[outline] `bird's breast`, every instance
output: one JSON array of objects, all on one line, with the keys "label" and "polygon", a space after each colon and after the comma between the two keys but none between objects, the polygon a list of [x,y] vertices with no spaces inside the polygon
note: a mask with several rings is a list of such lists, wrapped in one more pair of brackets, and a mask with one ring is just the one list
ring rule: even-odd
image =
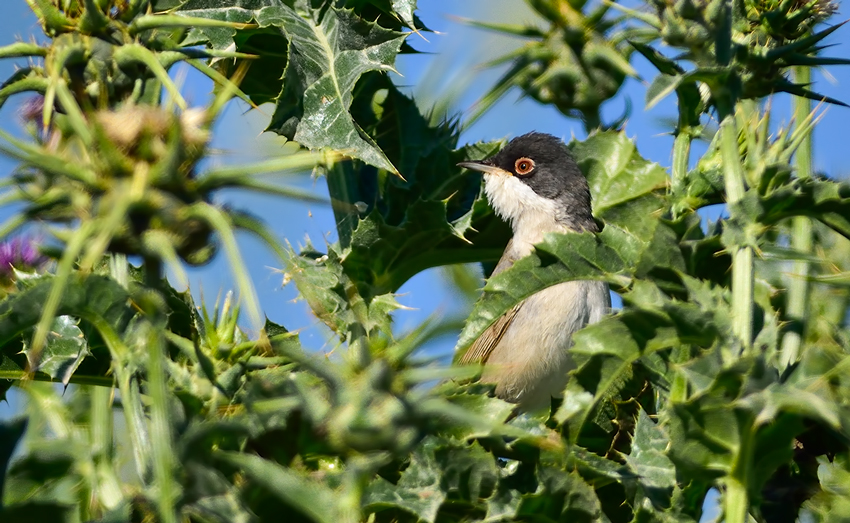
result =
[{"label": "bird's breast", "polygon": [[497,395],[511,401],[519,402],[525,410],[531,410],[548,405],[551,396],[560,397],[566,385],[568,372],[574,367],[568,351],[572,341],[572,335],[587,324],[599,321],[610,308],[610,298],[607,283],[594,281],[574,281],[559,284],[540,291],[525,300],[510,325],[489,357],[481,381],[497,383]]}]

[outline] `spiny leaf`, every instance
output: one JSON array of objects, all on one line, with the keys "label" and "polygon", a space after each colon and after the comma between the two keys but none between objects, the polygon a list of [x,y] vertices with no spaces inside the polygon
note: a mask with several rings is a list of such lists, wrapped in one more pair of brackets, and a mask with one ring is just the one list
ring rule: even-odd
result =
[{"label": "spiny leaf", "polygon": [[666,57],[652,47],[638,42],[630,41],[629,43],[649,61],[664,75],[673,76],[683,74],[685,71],[673,60]]},{"label": "spiny leaf", "polygon": [[[593,209],[596,216],[623,226],[633,223],[650,221],[652,217],[624,216],[619,208],[630,202],[634,205],[643,200],[650,200],[655,206],[655,210],[661,209],[662,204],[658,198],[658,193],[668,185],[668,176],[662,167],[656,163],[645,160],[640,155],[633,140],[629,139],[624,132],[608,131],[594,134],[583,142],[573,141],[569,145],[577,163],[587,177],[591,192]],[[609,213],[618,217],[616,221],[608,217]]]},{"label": "spiny leaf", "polygon": [[[224,0],[189,0],[184,2],[175,10],[175,14],[187,17],[205,18],[222,22],[228,22],[236,24],[247,24],[252,22],[263,8],[276,8],[282,4],[277,0],[250,0],[236,5],[232,2]],[[190,44],[194,43],[209,42],[212,48],[222,50],[227,49],[234,45],[234,37],[237,33],[237,27],[207,27],[193,28],[187,36],[185,43]]]},{"label": "spiny leaf", "polygon": [[824,102],[844,107],[850,107],[845,103],[837,99],[828,96],[822,95],[808,89],[803,85],[793,83],[786,81],[780,81],[775,86],[776,91],[784,92],[812,100],[819,102]]},{"label": "spiny leaf", "polygon": [[331,8],[314,14],[321,19],[314,19],[302,16],[289,7],[280,7],[263,10],[259,19],[261,25],[273,25],[281,28],[289,40],[289,57],[284,77],[284,84],[269,128],[310,148],[331,148],[360,159],[369,164],[397,174],[397,169],[369,136],[364,134],[349,112],[355,83],[367,71],[394,71],[393,64],[405,35],[359,19],[350,11]]},{"label": "spiny leaf", "polygon": [[646,108],[649,109],[653,107],[663,99],[678,88],[682,81],[682,77],[663,74],[658,74],[653,80],[646,92]]},{"label": "spiny leaf", "polygon": [[374,511],[390,507],[398,507],[414,515],[420,520],[432,523],[436,521],[439,509],[446,497],[443,487],[442,471],[436,462],[434,442],[427,441],[420,444],[413,452],[410,458],[410,464],[401,475],[401,479],[394,485],[380,478],[372,484],[366,494],[364,506],[366,510]]},{"label": "spiny leaf", "polygon": [[[359,162],[339,163],[327,174],[340,236],[338,249],[346,274],[359,283],[358,288],[367,301],[372,296],[395,291],[414,274],[431,267],[456,263],[497,260],[508,240],[508,227],[494,215],[483,194],[480,176],[456,166],[461,161],[486,158],[496,152],[500,142],[476,143],[457,148],[458,130],[452,121],[433,124],[421,114],[414,101],[403,94],[383,75],[371,73],[360,82],[352,112],[370,135],[377,136],[377,143],[404,176],[404,180],[379,175],[374,168]],[[373,94],[386,89],[386,97],[379,103],[373,102]]]},{"label": "spiny leaf", "polygon": [[538,472],[539,489],[536,493],[523,495],[515,516],[522,519],[526,517],[547,517],[553,521],[589,522],[599,521],[602,514],[600,502],[593,489],[575,472],[568,473],[555,467],[542,467]]},{"label": "spiny leaf", "polygon": [[[65,314],[86,319],[93,318],[105,321],[111,325],[116,332],[121,333],[135,313],[128,303],[129,295],[126,289],[110,278],[97,275],[80,275],[76,274],[69,277],[69,282],[59,304],[58,311],[59,316]],[[6,345],[11,338],[38,323],[46,297],[53,284],[53,278],[45,277],[30,287],[10,296],[0,303],[0,343]]]},{"label": "spiny leaf", "polygon": [[[749,190],[741,201],[736,204],[736,210],[750,221],[767,225],[773,225],[784,219],[794,216],[809,216],[820,221],[846,237],[850,237],[850,199],[850,184],[826,179],[797,179],[792,182],[781,186],[765,195],[759,195],[757,191]],[[739,223],[729,222],[728,227],[740,227]]]},{"label": "spiny leaf", "polygon": [[252,481],[262,486],[287,505],[295,509],[319,523],[337,523],[350,520],[339,513],[335,494],[332,490],[317,482],[312,481],[292,470],[258,456],[233,452],[223,452],[216,455],[217,459],[238,468]]},{"label": "spiny leaf", "polygon": [[[38,366],[34,370],[43,372],[54,379],[59,379],[64,385],[68,384],[71,377],[80,365],[85,357],[90,354],[84,334],[77,325],[78,321],[69,316],[63,315],[55,319],[47,338],[46,345],[41,355]],[[27,343],[23,352],[28,355]]]},{"label": "spiny leaf", "polygon": [[415,15],[414,15],[417,5],[417,0],[392,0],[392,8],[409,28],[415,28],[417,25],[415,21]]},{"label": "spiny leaf", "polygon": [[344,340],[361,327],[365,329],[364,335],[380,332],[390,334],[391,319],[389,312],[401,307],[391,294],[378,295],[368,294],[368,301],[358,289],[357,282],[349,277],[344,271],[338,256],[332,248],[327,254],[317,253],[309,247],[298,254],[291,250],[287,263],[287,275],[296,285],[315,315]]},{"label": "spiny leaf", "polygon": [[639,413],[631,446],[631,454],[625,458],[630,469],[637,475],[637,481],[642,490],[642,494],[648,498],[657,509],[663,509],[669,506],[670,496],[676,485],[676,475],[674,465],[665,454],[670,439],[657,424],[653,422],[642,408]]}]

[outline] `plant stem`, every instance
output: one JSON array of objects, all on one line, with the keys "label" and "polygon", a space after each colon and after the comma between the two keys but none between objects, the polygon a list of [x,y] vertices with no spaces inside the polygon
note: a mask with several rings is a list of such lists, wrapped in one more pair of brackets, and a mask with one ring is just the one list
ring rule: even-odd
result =
[{"label": "plant stem", "polygon": [[175,464],[173,441],[169,420],[168,395],[163,348],[163,340],[157,327],[150,324],[147,337],[148,359],[148,387],[152,402],[151,409],[151,436],[154,478],[157,486],[157,502],[162,523],[177,523],[178,519],[175,509],[175,501],[178,496],[179,486],[174,478]]},{"label": "plant stem", "polygon": [[[33,373],[29,373],[23,370],[0,370],[0,379],[13,380],[28,380],[58,383],[63,383],[62,378],[52,378],[48,375],[40,372]],[[104,387],[115,387],[115,380],[110,376],[98,376],[74,374],[70,378],[67,383],[81,385],[94,385]]]},{"label": "plant stem", "polygon": [[[175,501],[178,496],[179,486],[173,477],[176,468],[169,414],[167,379],[165,367],[164,340],[161,334],[166,326],[155,324],[149,317],[144,329],[145,344],[147,355],[147,389],[151,399],[150,416],[150,444],[154,479],[156,487],[156,501],[158,506],[160,519],[163,523],[177,523],[178,519],[175,509]],[[163,263],[158,257],[145,257],[144,264],[145,284],[149,289],[158,290],[162,287]]]},{"label": "plant stem", "polygon": [[[138,382],[138,378],[134,373],[135,367],[130,365],[131,359],[130,349],[108,323],[100,318],[88,318],[89,322],[96,328],[106,344],[112,360],[112,367],[120,394],[121,402],[133,453],[135,467],[140,479],[146,482],[148,475],[149,468],[148,457],[150,453],[150,440],[145,422],[145,417]],[[113,254],[110,263],[110,275],[126,288],[129,283],[126,256]],[[146,271],[149,265],[145,264]],[[150,273],[145,276],[150,278]]]},{"label": "plant stem", "polygon": [[724,523],[748,523],[748,493],[747,488],[751,481],[752,459],[752,451],[755,428],[749,427],[744,431],[733,470],[724,480],[726,489],[724,497]]},{"label": "plant stem", "polygon": [[114,432],[112,411],[114,392],[114,388],[96,387],[89,387],[91,402],[91,417],[90,438],[95,469],[91,489],[93,493],[93,499],[106,510],[111,510],[118,506],[123,499],[120,480],[114,466],[113,455],[114,451],[113,442]]},{"label": "plant stem", "polygon": [[[688,397],[688,380],[685,375],[681,370],[676,370],[670,389],[669,398],[671,402],[678,403],[687,401]],[[673,349],[672,356],[672,360],[677,364],[685,364],[690,358],[689,349],[683,346],[680,346]]]},{"label": "plant stem", "polygon": [[724,523],[746,523],[748,510],[748,497],[746,485],[741,483],[737,478],[732,477],[728,477],[725,481],[724,508]]},{"label": "plant stem", "polygon": [[[795,363],[799,359],[801,343],[804,336],[804,321],[808,303],[809,285],[808,281],[809,265],[806,260],[797,260],[793,264],[789,282],[786,306],[786,317],[800,328],[787,331],[783,337],[780,355],[780,364],[783,369]],[[813,246],[812,223],[808,217],[798,216],[792,219],[792,234],[790,240],[792,249],[805,254],[812,253]],[[812,131],[805,136],[796,153],[795,162],[798,179],[809,179],[812,174]],[[794,106],[794,119],[797,125],[803,125],[811,111],[811,101],[802,97],[795,97],[793,102]],[[795,83],[806,85],[811,82],[811,70],[805,66],[799,66],[794,69]]]},{"label": "plant stem", "polygon": [[682,209],[682,200],[686,197],[687,189],[687,178],[691,141],[692,141],[690,128],[683,128],[681,122],[677,130],[674,142],[672,162],[672,183],[671,192],[675,203],[672,210],[674,220],[681,214]]},{"label": "plant stem", "polygon": [[679,193],[685,189],[687,180],[686,179],[688,168],[691,141],[690,130],[680,129],[677,132],[674,142],[672,165],[673,186],[675,195]]},{"label": "plant stem", "polygon": [[[674,203],[672,210],[673,219],[678,218],[682,212],[691,206],[683,207],[682,200],[686,198],[687,188],[687,177],[692,137],[692,129],[687,121],[687,116],[681,108],[683,101],[681,95],[679,99],[680,107],[680,114],[674,142],[672,162],[672,182],[671,191]],[[683,402],[687,400],[688,394],[688,380],[681,371],[677,371],[672,382],[669,398],[671,402]],[[688,351],[682,346],[673,351],[675,363],[684,363],[689,357]]]},{"label": "plant stem", "polygon": [[[732,298],[733,330],[740,339],[745,349],[751,346],[753,333],[753,285],[754,271],[752,246],[746,245],[732,246]],[[726,106],[723,111],[718,103],[722,118],[720,127],[721,137],[721,146],[727,202],[730,214],[734,217],[736,204],[743,198],[745,191],[744,174],[738,148],[738,132],[734,112],[732,106]]]}]

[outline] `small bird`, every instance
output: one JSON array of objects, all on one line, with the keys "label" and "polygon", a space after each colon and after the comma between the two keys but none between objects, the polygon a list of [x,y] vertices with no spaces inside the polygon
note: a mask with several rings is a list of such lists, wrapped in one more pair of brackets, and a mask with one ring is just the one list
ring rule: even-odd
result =
[{"label": "small bird", "polygon": [[[608,283],[597,281],[569,281],[547,288],[522,301],[502,316],[479,337],[459,360],[461,364],[484,364],[481,382],[496,384],[496,396],[519,405],[522,411],[532,411],[551,405],[551,396],[560,397],[565,389],[569,372],[574,366],[568,351],[574,333],[586,325],[600,320],[611,308]],[[549,134],[533,132],[516,138],[493,157],[478,161],[460,162],[459,166],[483,172],[487,197],[498,216],[510,223],[514,233],[492,275],[498,274],[532,252],[535,244],[542,241],[547,232],[600,231],[592,215],[590,190],[586,179],[561,140]]]}]

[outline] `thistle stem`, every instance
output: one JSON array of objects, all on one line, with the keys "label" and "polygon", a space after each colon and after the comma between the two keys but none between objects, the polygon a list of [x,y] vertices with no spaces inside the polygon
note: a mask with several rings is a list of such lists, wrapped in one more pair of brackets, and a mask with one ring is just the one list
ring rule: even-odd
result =
[{"label": "thistle stem", "polygon": [[114,447],[113,443],[114,431],[112,410],[114,395],[114,388],[98,387],[89,387],[91,398],[91,418],[90,439],[96,469],[91,487],[97,503],[107,510],[111,510],[119,505],[123,499],[120,480],[113,464]]},{"label": "thistle stem", "polygon": [[742,437],[741,444],[739,448],[734,467],[730,475],[725,478],[724,513],[724,523],[748,523],[748,513],[749,500],[747,488],[751,481],[752,463],[752,452],[754,435],[752,430],[746,430]]},{"label": "thistle stem", "polygon": [[[145,481],[149,472],[148,457],[150,453],[150,439],[145,420],[137,378],[127,364],[131,360],[130,350],[118,334],[114,332],[107,322],[98,319],[89,319],[98,331],[109,349],[112,361],[112,368],[119,391],[125,420],[133,454],[136,470],[140,478]],[[129,275],[126,256],[122,254],[112,254],[110,260],[110,276],[125,288],[129,288]],[[146,279],[155,270],[146,263],[145,268],[147,272]]]},{"label": "thistle stem", "polygon": [[[753,333],[753,281],[754,275],[753,248],[749,245],[732,245],[732,297],[733,331],[740,339],[745,349],[751,346]],[[744,197],[745,191],[744,173],[738,148],[738,131],[732,106],[721,112],[722,118],[720,127],[721,137],[721,146],[727,202],[730,214],[734,216],[736,204]]]},{"label": "thistle stem", "polygon": [[[161,334],[162,328],[149,321],[145,332],[147,355],[147,389],[151,400],[149,433],[153,475],[156,486],[156,502],[158,506],[160,519],[164,523],[177,523],[178,519],[175,507],[175,502],[179,494],[179,486],[174,478],[176,463],[173,446],[173,437],[169,420],[169,413],[167,381],[168,377],[165,367],[164,340]],[[144,258],[145,283],[149,288],[158,290],[162,287],[163,263],[158,257],[148,256]]]},{"label": "thistle stem", "polygon": [[684,191],[687,181],[688,164],[689,160],[691,140],[690,131],[686,129],[678,129],[674,142],[672,165],[673,186],[674,194],[679,194]]},{"label": "thistle stem", "polygon": [[[788,289],[786,308],[786,317],[800,327],[786,332],[783,338],[780,355],[780,368],[786,368],[799,360],[802,341],[804,337],[804,322],[808,302],[809,286],[808,280],[809,264],[804,260],[798,260],[793,263]],[[792,219],[792,234],[790,240],[792,249],[805,254],[811,254],[813,247],[812,222],[807,216],[797,216]],[[812,135],[811,130],[804,138],[796,153],[795,164],[798,178],[803,179],[811,178],[812,172]],[[802,97],[795,97],[793,102],[794,108],[794,120],[798,126],[806,121],[811,111],[811,101]],[[806,65],[794,68],[795,83],[806,85],[811,82],[811,71]]]},{"label": "thistle stem", "polygon": [[[687,401],[688,397],[688,380],[683,372],[680,370],[675,373],[670,389],[669,398],[671,402],[680,403]],[[691,358],[687,348],[681,346],[673,349],[673,361],[677,364],[684,364]]]},{"label": "thistle stem", "polygon": [[[11,380],[27,380],[48,382],[55,383],[66,383],[60,378],[53,378],[46,374],[40,372],[34,373],[30,373],[24,370],[0,370],[0,379]],[[110,376],[105,376],[83,375],[75,373],[70,378],[67,383],[79,385],[94,385],[100,387],[107,387],[111,388],[115,386],[115,380]]]},{"label": "thistle stem", "polygon": [[157,502],[162,523],[178,523],[175,502],[179,494],[179,487],[174,477],[176,466],[169,415],[167,380],[163,343],[163,339],[158,329],[151,325],[148,335],[148,384],[151,401],[151,446],[154,476],[157,486]]},{"label": "thistle stem", "polygon": [[687,188],[687,176],[690,152],[691,140],[691,129],[682,126],[680,121],[674,142],[672,162],[672,184],[671,191],[675,204],[672,211],[674,220],[680,215],[683,209],[682,204],[682,200],[686,198]]}]

